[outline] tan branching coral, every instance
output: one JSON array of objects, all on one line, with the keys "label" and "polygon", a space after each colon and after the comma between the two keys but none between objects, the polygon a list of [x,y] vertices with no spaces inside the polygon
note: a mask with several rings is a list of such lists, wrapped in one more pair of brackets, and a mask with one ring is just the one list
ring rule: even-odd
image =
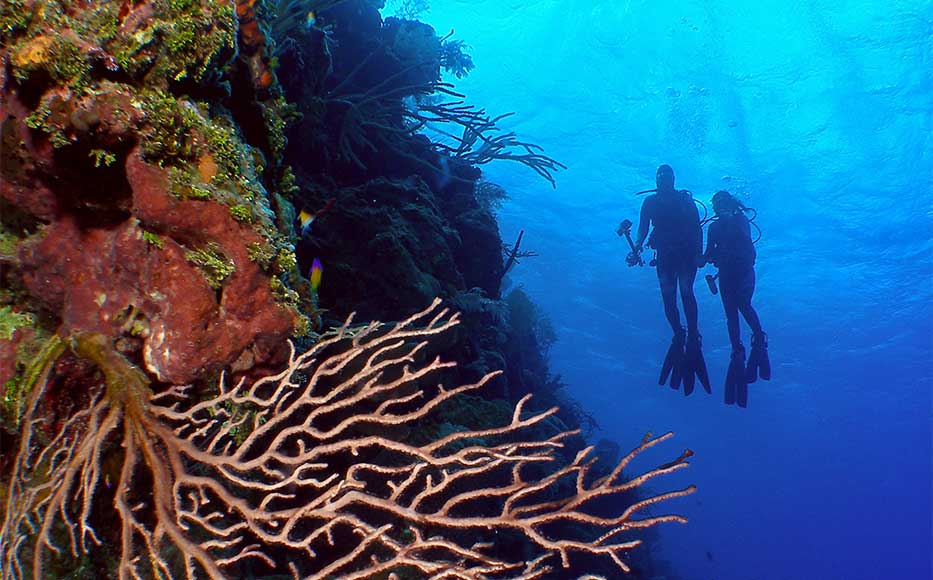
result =
[{"label": "tan branching coral", "polygon": [[[153,394],[143,373],[119,355],[102,335],[75,336],[72,349],[104,371],[106,384],[92,390],[86,403],[52,430],[37,387],[29,404],[0,536],[3,578],[45,578],[51,562],[90,553],[98,545],[117,546],[119,578],[221,578],[239,575],[241,564],[310,579],[403,578],[544,579],[553,565],[570,566],[574,554],[605,556],[626,572],[625,553],[640,543],[625,532],[685,519],[675,514],[635,519],[646,507],[694,492],[693,486],[638,501],[607,518],[590,509],[599,499],[633,490],[651,479],[686,467],[689,450],[670,463],[626,480],[621,475],[635,456],[672,436],[647,437],[606,476],[591,478],[592,448],[585,448],[566,466],[555,460],[570,432],[539,440],[522,436],[556,412],[528,413],[527,397],[518,404],[508,424],[495,428],[436,435],[421,443],[414,428],[428,420],[433,411],[490,380],[448,389],[435,382],[451,365],[427,353],[459,321],[436,303],[397,325],[345,326],[300,355],[293,348],[286,370],[251,383],[221,384],[217,393],[204,398],[183,385]],[[508,538],[524,550],[495,551],[492,544]],[[568,538],[569,523],[581,536]]]}]

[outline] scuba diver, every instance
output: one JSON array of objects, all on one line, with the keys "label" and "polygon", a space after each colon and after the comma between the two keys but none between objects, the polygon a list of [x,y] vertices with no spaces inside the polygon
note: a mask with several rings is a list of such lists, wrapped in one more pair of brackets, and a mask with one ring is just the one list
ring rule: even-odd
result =
[{"label": "scuba diver", "polygon": [[[703,237],[698,210],[689,191],[674,189],[675,176],[672,168],[665,164],[658,167],[656,174],[657,190],[647,190],[657,192],[647,197],[642,205],[639,222],[637,240],[632,242],[627,229],[631,224],[627,221],[620,226],[619,235],[626,234],[633,251],[625,258],[629,266],[644,263],[641,256],[646,238],[649,246],[656,250],[656,265],[665,314],[674,335],[661,371],[659,384],[664,385],[670,375],[670,387],[677,389],[683,381],[685,395],[692,394],[695,378],[699,380],[706,391],[711,393],[707,369],[701,347],[701,337],[698,330],[698,308],[693,288],[698,268],[703,265]],[[682,325],[677,303],[678,287],[686,320],[686,330]],[[654,225],[649,239],[649,228]]]},{"label": "scuba diver", "polygon": [[[747,385],[756,381],[759,376],[764,380],[770,380],[771,370],[767,347],[767,338],[762,329],[758,315],[751,303],[756,281],[754,266],[756,254],[750,228],[751,220],[745,215],[745,211],[754,211],[726,191],[720,190],[712,197],[712,205],[716,215],[711,221],[708,231],[707,248],[703,258],[718,268],[718,276],[706,276],[711,289],[715,291],[715,278],[719,279],[719,291],[725,312],[732,352],[725,385],[725,403],[747,407]],[[741,340],[739,317],[740,312],[752,330],[751,347],[747,363],[745,361],[745,350]]]}]

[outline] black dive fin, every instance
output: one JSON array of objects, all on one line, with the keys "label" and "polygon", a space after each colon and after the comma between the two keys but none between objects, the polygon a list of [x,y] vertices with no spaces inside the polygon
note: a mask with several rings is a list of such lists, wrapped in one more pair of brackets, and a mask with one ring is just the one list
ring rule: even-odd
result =
[{"label": "black dive fin", "polygon": [[712,394],[711,385],[705,360],[700,352],[700,357],[698,361],[697,370],[697,376],[705,390],[708,394]]},{"label": "black dive fin", "polygon": [[702,350],[702,341],[699,335],[688,337],[685,348],[685,395],[692,393],[696,378],[707,392],[711,394],[711,388],[709,380],[708,372]]},{"label": "black dive fin", "polygon": [[736,395],[734,382],[731,381],[728,372],[724,386],[724,401],[726,405],[734,405],[736,401]]},{"label": "black dive fin", "polygon": [[684,352],[684,380],[683,378],[685,396],[689,396],[694,390],[696,372],[697,356],[702,357],[699,344],[699,337],[695,335],[690,335],[687,340]]},{"label": "black dive fin", "polygon": [[761,351],[761,358],[759,362],[759,366],[758,371],[760,378],[767,381],[771,381],[771,365],[767,349]]},{"label": "black dive fin", "polygon": [[665,385],[673,369],[675,356],[673,352],[674,346],[671,345],[662,365],[658,383],[660,385]]},{"label": "black dive fin", "polygon": [[684,360],[682,351],[677,354],[671,375],[670,387],[675,390],[679,389],[684,377]]},{"label": "black dive fin", "polygon": [[737,373],[737,381],[735,386],[736,394],[736,404],[741,408],[747,408],[748,392],[748,384],[744,379],[744,372]]},{"label": "black dive fin", "polygon": [[771,367],[768,354],[767,341],[767,336],[763,333],[759,335],[753,335],[751,348],[746,369],[746,382],[751,383],[756,381],[758,377],[764,380],[770,380],[771,376]]},{"label": "black dive fin", "polygon": [[[689,396],[694,391],[695,377],[694,373],[691,368],[686,368],[683,377],[684,395]],[[689,361],[685,361],[685,365],[689,365]]]},{"label": "black dive fin", "polygon": [[666,356],[663,362],[658,385],[665,385],[670,377],[670,383],[672,388],[678,388],[682,377],[682,371],[684,352],[684,336],[682,332],[676,334],[673,338]]},{"label": "black dive fin", "polygon": [[744,360],[745,356],[744,348],[740,347],[739,349],[733,351],[727,373],[725,385],[725,404],[729,405],[736,404],[743,408],[747,406],[747,386]]}]

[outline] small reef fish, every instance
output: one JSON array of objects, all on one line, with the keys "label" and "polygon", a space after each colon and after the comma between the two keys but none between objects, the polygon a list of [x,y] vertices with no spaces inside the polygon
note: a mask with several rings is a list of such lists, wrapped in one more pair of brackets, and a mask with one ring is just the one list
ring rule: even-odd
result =
[{"label": "small reef fish", "polygon": [[309,273],[309,277],[313,291],[317,292],[317,290],[320,286],[323,272],[323,267],[319,259],[316,256],[313,260],[311,269]]},{"label": "small reef fish", "polygon": [[309,29],[313,28],[317,21],[317,17],[316,13],[311,9],[306,16],[306,27]]},{"label": "small reef fish", "polygon": [[303,238],[310,230],[311,225],[315,218],[315,216],[304,209],[302,209],[298,217],[300,224],[300,234]]},{"label": "small reef fish", "polygon": [[306,209],[302,209],[299,214],[298,218],[300,226],[300,236],[303,237],[309,233],[312,223],[319,217],[328,211],[333,205],[335,201],[335,198],[330,198],[322,209],[316,212],[312,213]]}]

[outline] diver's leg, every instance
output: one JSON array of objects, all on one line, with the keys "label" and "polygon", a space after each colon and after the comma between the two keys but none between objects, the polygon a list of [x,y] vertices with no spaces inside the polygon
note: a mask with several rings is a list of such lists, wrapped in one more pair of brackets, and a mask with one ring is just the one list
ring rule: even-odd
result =
[{"label": "diver's leg", "polygon": [[681,332],[682,328],[679,311],[676,302],[677,272],[670,260],[659,257],[657,264],[657,271],[665,314],[674,334]]},{"label": "diver's leg", "polygon": [[745,351],[740,335],[737,280],[734,274],[720,270],[720,293],[727,321],[727,327],[732,348],[725,384],[725,401],[726,405],[737,404],[743,408],[747,403],[747,383],[745,379]]},{"label": "diver's leg", "polygon": [[759,317],[751,302],[755,286],[755,275],[753,267],[749,269],[743,277],[739,306],[740,311],[752,330],[751,346],[746,367],[745,379],[749,383],[755,382],[759,376],[764,380],[771,380],[771,367],[768,353],[767,338],[762,329]]},{"label": "diver's leg", "polygon": [[672,341],[663,363],[658,384],[663,385],[667,383],[670,376],[670,386],[675,389],[679,388],[682,379],[683,359],[685,335],[684,330],[681,325],[679,312],[676,303],[676,294],[677,282],[676,271],[668,257],[659,255],[657,265],[657,273],[660,285],[665,314],[672,329],[673,335]]},{"label": "diver's leg", "polygon": [[755,273],[753,268],[749,268],[742,279],[738,303],[738,307],[744,318],[751,328],[753,335],[758,335],[762,334],[762,329],[760,321],[756,311],[752,305],[752,299],[755,287]]},{"label": "diver's leg", "polygon": [[734,278],[730,274],[724,275],[720,270],[720,294],[727,322],[727,328],[730,340],[733,350],[740,348],[744,348],[741,342],[739,319],[739,310],[736,285]]},{"label": "diver's leg", "polygon": [[707,368],[702,352],[701,336],[698,330],[698,311],[694,288],[697,269],[690,258],[686,258],[679,264],[678,275],[678,280],[687,326],[687,337],[685,349],[684,391],[687,396],[693,391],[694,377],[698,379],[707,392],[711,394],[711,387],[709,381]]},{"label": "diver's leg", "polygon": [[678,282],[687,326],[688,334],[698,334],[698,308],[694,290],[694,286],[697,270],[687,259],[678,266]]}]

